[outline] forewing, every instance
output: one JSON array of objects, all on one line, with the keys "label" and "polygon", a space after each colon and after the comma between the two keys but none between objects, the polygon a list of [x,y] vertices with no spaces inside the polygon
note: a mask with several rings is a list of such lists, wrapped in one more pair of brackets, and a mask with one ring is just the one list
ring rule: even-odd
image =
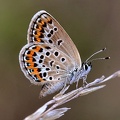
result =
[{"label": "forewing", "polygon": [[56,47],[60,50],[69,56],[72,60],[73,64],[75,64],[75,66],[77,66],[81,67],[81,61],[80,56],[76,47],[73,42],[69,36],[63,28],[57,21],[56,19],[55,21],[55,17],[54,19],[50,14],[43,10],[38,12],[33,16],[33,17],[31,21],[29,26],[28,33],[27,37],[28,43],[39,43],[44,44],[42,43],[52,44],[50,45]]}]

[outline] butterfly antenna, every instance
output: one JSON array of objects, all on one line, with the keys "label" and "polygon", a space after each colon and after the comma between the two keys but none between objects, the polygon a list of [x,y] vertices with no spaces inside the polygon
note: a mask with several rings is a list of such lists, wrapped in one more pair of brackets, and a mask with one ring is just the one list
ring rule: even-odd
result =
[{"label": "butterfly antenna", "polygon": [[105,57],[103,58],[97,58],[87,61],[88,62],[96,61],[97,60],[101,60],[110,59],[110,57]]},{"label": "butterfly antenna", "polygon": [[91,58],[97,54],[102,52],[106,50],[106,48],[104,48],[100,50],[91,55],[86,61],[86,63],[91,62],[96,60],[105,59],[110,59],[110,57],[98,58],[97,58],[90,60]]}]

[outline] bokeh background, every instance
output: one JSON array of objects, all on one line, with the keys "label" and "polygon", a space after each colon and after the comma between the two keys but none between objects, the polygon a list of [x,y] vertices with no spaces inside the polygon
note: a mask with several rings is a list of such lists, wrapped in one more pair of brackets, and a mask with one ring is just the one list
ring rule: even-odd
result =
[{"label": "bokeh background", "polygon": [[[27,116],[32,113],[36,110],[46,102],[51,99],[53,95],[51,95],[42,99],[38,99],[40,88],[39,86],[32,85],[25,77],[21,71],[19,66],[18,55],[20,50],[22,46],[26,44],[26,35],[29,23],[33,15],[38,11],[43,9],[47,11],[55,17],[69,34],[76,45],[81,55],[83,61],[89,57],[92,53],[105,47],[108,49],[104,52],[96,56],[99,57],[109,56],[112,58],[110,60],[96,61],[93,64],[93,68],[91,72],[88,76],[88,82],[89,82],[103,75],[108,76],[116,71],[120,69],[120,0],[28,0],[22,0],[18,1],[14,0],[0,0],[0,120],[19,120],[23,119]],[[107,87],[96,92],[90,94],[86,96],[80,97],[64,105],[64,106],[73,108],[63,115],[60,120],[108,120],[120,120],[120,78],[116,78],[106,83]],[[71,86],[74,90],[75,85]]]}]

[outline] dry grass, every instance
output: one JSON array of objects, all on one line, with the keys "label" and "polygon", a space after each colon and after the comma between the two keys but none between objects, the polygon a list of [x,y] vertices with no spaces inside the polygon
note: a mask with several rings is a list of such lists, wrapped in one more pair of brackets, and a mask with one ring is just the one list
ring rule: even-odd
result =
[{"label": "dry grass", "polygon": [[[106,86],[104,85],[99,85],[101,84],[116,77],[120,77],[120,71],[118,71],[114,73],[113,74],[106,78],[103,76],[100,78],[96,79],[92,82],[87,84],[86,86],[78,88],[67,93],[65,92],[68,90],[69,86],[68,86],[63,90],[60,91],[60,93],[53,97],[54,98],[46,103],[36,111],[32,114],[25,118],[24,120],[54,120],[58,118],[59,118],[64,115],[64,113],[70,109],[70,108],[65,107],[61,108],[58,108],[58,106],[59,106],[74,99],[79,97],[80,96],[86,95],[90,93],[100,89]],[[56,108],[57,106],[57,110]]]}]

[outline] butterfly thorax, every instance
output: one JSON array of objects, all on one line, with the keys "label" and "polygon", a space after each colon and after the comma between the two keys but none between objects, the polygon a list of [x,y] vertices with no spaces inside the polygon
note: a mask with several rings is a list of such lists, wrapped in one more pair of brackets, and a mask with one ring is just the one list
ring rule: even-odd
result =
[{"label": "butterfly thorax", "polygon": [[71,77],[70,84],[72,84],[79,81],[81,79],[83,79],[83,83],[86,79],[88,74],[91,70],[92,66],[91,63],[84,63],[83,61],[81,68],[79,68],[73,69],[75,70],[71,73]]}]

